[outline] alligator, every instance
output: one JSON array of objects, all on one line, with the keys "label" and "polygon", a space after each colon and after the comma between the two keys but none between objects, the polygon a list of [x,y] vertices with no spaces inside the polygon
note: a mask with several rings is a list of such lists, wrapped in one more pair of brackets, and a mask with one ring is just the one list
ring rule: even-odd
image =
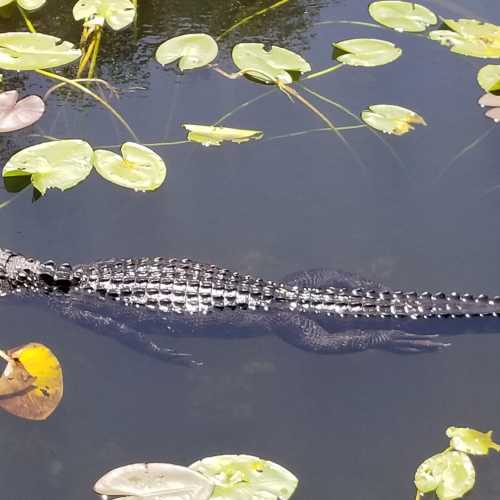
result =
[{"label": "alligator", "polygon": [[[299,348],[320,353],[343,353],[378,348],[404,353],[416,353],[439,350],[451,345],[437,339],[433,331],[436,321],[447,318],[493,317],[500,314],[500,297],[489,298],[485,295],[393,291],[380,284],[349,273],[328,269],[295,272],[279,282],[268,281],[188,259],[150,258],[111,259],[75,266],[65,263],[57,265],[52,261],[41,262],[6,249],[0,249],[0,296],[8,298],[28,297],[43,302],[56,309],[64,316],[157,358],[192,364],[200,364],[187,354],[159,345],[150,338],[152,333],[165,333],[172,336],[224,335],[237,336],[273,333]],[[415,333],[416,320],[431,320],[431,332]]]}]

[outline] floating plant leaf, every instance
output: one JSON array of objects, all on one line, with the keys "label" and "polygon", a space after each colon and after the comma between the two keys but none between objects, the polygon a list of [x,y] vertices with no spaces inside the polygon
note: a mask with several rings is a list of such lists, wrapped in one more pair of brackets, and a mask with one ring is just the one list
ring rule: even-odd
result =
[{"label": "floating plant leaf", "polygon": [[471,490],[475,482],[475,469],[469,457],[464,453],[456,451],[446,451],[431,457],[422,463],[418,468],[415,474],[415,484],[419,492],[423,494],[428,492],[435,491],[437,496],[440,500],[451,500],[462,498],[467,492]]},{"label": "floating plant leaf", "polygon": [[500,96],[495,95],[491,94],[485,94],[479,99],[478,103],[483,107],[488,107],[492,108],[486,111],[485,116],[495,121],[496,122],[500,122]]},{"label": "floating plant leaf", "polygon": [[77,59],[82,55],[80,49],[75,49],[73,44],[53,36],[39,33],[19,32],[8,32],[6,33],[0,33],[0,69],[19,71],[44,69],[56,67],[67,64]]},{"label": "floating plant leaf", "polygon": [[212,483],[201,474],[194,471],[189,468],[176,465],[157,463],[138,463],[117,468],[109,472],[99,479],[94,486],[94,492],[103,495],[132,495],[134,500],[149,499],[170,500],[206,500],[210,498],[214,487]]},{"label": "floating plant leaf", "polygon": [[74,187],[88,176],[92,169],[92,149],[88,143],[80,140],[62,140],[47,142],[26,148],[12,156],[2,171],[4,177],[26,176],[31,175],[32,185],[43,195],[49,187],[64,190]]},{"label": "floating plant leaf", "polygon": [[387,64],[399,58],[402,54],[402,50],[389,41],[374,39],[350,39],[333,44],[335,51],[334,56],[338,61],[351,66],[359,66],[372,67]]},{"label": "floating plant leaf", "polygon": [[257,140],[263,138],[263,132],[258,130],[251,130],[212,126],[189,124],[184,124],[182,125],[188,132],[187,140],[200,143],[205,146],[219,146],[224,141],[230,141],[236,143],[241,143],[253,140]]},{"label": "floating plant leaf", "polygon": [[490,449],[494,449],[496,451],[500,451],[500,445],[492,441],[492,431],[485,433],[469,428],[462,428],[450,427],[446,430],[446,434],[450,439],[450,447],[458,451],[474,455],[487,455]]},{"label": "floating plant leaf", "polygon": [[263,43],[239,43],[233,48],[232,55],[234,64],[241,70],[245,71],[247,75],[265,83],[274,83],[277,81],[287,84],[292,83],[293,79],[291,74],[296,73],[302,74],[311,70],[309,63],[298,54],[283,48],[272,46],[270,50],[266,50]]},{"label": "floating plant leaf", "polygon": [[159,46],[156,52],[156,58],[159,63],[163,65],[167,65],[179,60],[179,68],[181,71],[199,68],[207,65],[217,57],[218,51],[218,47],[216,41],[209,35],[201,33],[183,35],[172,38],[166,41]]},{"label": "floating plant leaf", "polygon": [[369,5],[369,13],[373,19],[384,26],[400,31],[415,32],[425,31],[427,27],[438,22],[437,16],[429,9],[419,4],[405,1],[388,0],[386,1],[378,1],[374,2]]},{"label": "floating plant leaf", "polygon": [[122,156],[110,151],[104,150],[96,150],[94,153],[94,165],[96,169],[102,177],[115,184],[138,191],[147,191],[154,190],[161,186],[165,179],[166,175],[166,166],[162,158],[149,148],[132,142],[127,142],[122,145],[121,150]]},{"label": "floating plant leaf", "polygon": [[9,132],[21,129],[30,126],[41,118],[45,110],[45,106],[43,100],[39,97],[34,95],[26,97],[18,102],[18,94],[16,90],[0,93],[0,132]]},{"label": "floating plant leaf", "polygon": [[31,343],[7,352],[13,361],[9,361],[2,377],[18,377],[20,372],[22,379],[29,375],[29,386],[13,394],[3,395],[0,399],[0,407],[12,414],[23,418],[35,420],[44,420],[52,413],[61,401],[63,394],[63,377],[61,367],[56,357],[46,346],[36,343]]},{"label": "floating plant leaf", "polygon": [[136,15],[136,9],[133,3],[129,0],[80,0],[73,6],[73,16],[76,21],[84,19],[103,19],[113,30],[117,31],[125,28],[131,24],[134,20]]},{"label": "floating plant leaf", "polygon": [[480,86],[487,92],[491,92],[500,91],[500,65],[486,65],[479,70],[477,76],[477,80]]},{"label": "floating plant leaf", "polygon": [[[16,0],[18,5],[22,8],[29,11],[36,10],[41,7],[46,3],[46,0]],[[0,8],[14,2],[14,0],[0,0]]]},{"label": "floating plant leaf", "polygon": [[370,106],[368,110],[363,111],[361,115],[362,120],[368,125],[382,132],[397,135],[402,135],[412,130],[414,124],[426,125],[424,119],[412,110],[400,106],[380,104]]},{"label": "floating plant leaf", "polygon": [[443,45],[448,46],[452,52],[458,53],[464,55],[485,58],[500,58],[500,26],[489,23],[483,23],[477,20],[471,19],[460,19],[456,21],[449,19],[445,19],[444,22],[448,29],[431,31],[428,36],[433,40],[439,41]]},{"label": "floating plant leaf", "polygon": [[252,456],[246,455],[221,455],[203,459],[192,464],[190,468],[199,472],[212,481],[216,486],[210,500],[286,500],[291,497],[297,486],[298,480],[291,472],[275,463]]}]

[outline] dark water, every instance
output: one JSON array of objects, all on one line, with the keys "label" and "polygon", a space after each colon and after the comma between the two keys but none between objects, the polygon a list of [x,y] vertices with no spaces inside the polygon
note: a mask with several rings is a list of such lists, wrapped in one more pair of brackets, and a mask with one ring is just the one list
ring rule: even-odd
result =
[{"label": "dark water", "polygon": [[[168,182],[155,193],[139,194],[111,185],[94,175],[75,189],[62,193],[53,191],[33,205],[29,191],[0,213],[1,244],[38,257],[79,262],[110,256],[152,255],[185,256],[274,279],[298,269],[326,266],[358,272],[397,288],[499,292],[500,191],[487,192],[500,183],[500,128],[485,118],[476,102],[481,93],[474,76],[485,61],[458,56],[424,38],[358,26],[319,23],[335,19],[368,20],[367,1],[294,1],[246,25],[221,42],[221,65],[232,70],[230,48],[239,41],[261,40],[300,51],[317,70],[331,64],[329,43],[352,37],[380,37],[396,42],[405,52],[397,62],[379,68],[342,70],[307,85],[357,113],[372,103],[394,103],[422,113],[429,125],[403,137],[385,138],[401,160],[365,129],[345,132],[352,152],[329,132],[208,149],[188,144],[156,149],[168,164]],[[300,479],[296,500],[340,499],[371,500],[414,498],[413,471],[423,459],[446,447],[445,427],[453,425],[500,431],[500,335],[478,335],[472,321],[469,335],[455,336],[450,350],[430,355],[402,356],[376,351],[354,355],[322,356],[300,351],[274,337],[243,339],[185,339],[175,345],[205,361],[205,368],[192,370],[151,360],[36,307],[2,307],[1,346],[7,347],[35,340],[48,344],[65,366],[65,399],[47,423],[31,423],[0,413],[0,480],[2,500],[80,500],[94,498],[90,486],[105,471],[128,462],[157,461],[188,464],[201,457],[224,453],[248,453],[270,458],[292,470]],[[151,58],[158,43],[174,35],[196,31],[221,32],[235,21],[272,2],[176,0],[143,2],[137,28],[117,35],[107,32],[99,69],[123,94],[117,105],[144,142],[183,139],[182,123],[211,123],[230,110],[269,89],[248,81],[229,81],[206,69],[181,76],[161,67]],[[2,165],[16,150],[40,139],[27,136],[32,133],[87,139],[93,146],[116,144],[129,138],[111,116],[82,97],[53,94],[47,114],[35,129],[0,137]],[[323,126],[316,116],[276,92],[235,113],[224,123],[228,126],[261,129],[270,137]],[[438,0],[422,2],[445,17],[474,17],[500,23],[500,8],[495,1]],[[77,42],[80,27],[70,19],[71,2],[52,1],[34,19],[38,29]],[[499,457],[475,460],[479,480],[469,499],[491,499],[500,497]],[[7,77],[7,86],[20,82],[28,92],[43,93],[50,84],[36,77]],[[338,125],[352,124],[354,120],[325,104],[318,104]],[[454,156],[491,128],[488,137],[447,168]],[[2,30],[22,29],[16,17],[1,24]]]}]

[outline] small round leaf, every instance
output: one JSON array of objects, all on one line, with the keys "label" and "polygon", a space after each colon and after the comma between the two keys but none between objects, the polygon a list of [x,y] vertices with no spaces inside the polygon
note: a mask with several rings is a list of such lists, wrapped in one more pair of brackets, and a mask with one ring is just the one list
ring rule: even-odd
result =
[{"label": "small round leaf", "polygon": [[339,55],[335,55],[338,61],[351,66],[358,66],[373,67],[387,64],[399,58],[403,51],[390,42],[384,40],[374,39],[351,39],[335,43],[333,45]]},{"label": "small round leaf", "polygon": [[41,118],[45,110],[45,105],[43,101],[40,97],[34,95],[26,97],[18,102],[18,94],[16,90],[0,93],[0,132],[9,132],[18,130],[30,126]]},{"label": "small round leaf", "polygon": [[427,27],[438,22],[437,16],[429,9],[419,4],[413,2],[390,0],[372,2],[369,7],[369,13],[373,19],[384,26],[400,31],[415,32],[425,31]]},{"label": "small round leaf", "polygon": [[479,84],[485,91],[490,92],[500,91],[500,65],[486,65],[479,70],[477,76],[477,80]]},{"label": "small round leaf", "polygon": [[159,63],[163,65],[167,65],[179,60],[179,68],[181,71],[199,68],[207,65],[213,61],[217,56],[218,52],[218,47],[216,41],[209,35],[201,33],[195,34],[188,34],[175,37],[166,41],[159,46],[156,52],[156,58]]},{"label": "small round leaf", "polygon": [[409,109],[399,106],[382,104],[380,105],[373,105],[361,113],[362,120],[368,125],[382,132],[397,135],[402,135],[412,130],[414,124],[426,125],[425,121],[420,115]]}]

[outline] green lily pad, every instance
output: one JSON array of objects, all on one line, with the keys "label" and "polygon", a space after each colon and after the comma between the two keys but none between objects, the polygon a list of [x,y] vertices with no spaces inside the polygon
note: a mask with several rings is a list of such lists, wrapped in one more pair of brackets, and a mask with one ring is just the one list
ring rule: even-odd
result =
[{"label": "green lily pad", "polygon": [[122,156],[110,151],[104,150],[96,150],[94,153],[94,165],[99,174],[109,181],[120,186],[139,191],[149,191],[154,190],[160,187],[166,178],[166,166],[162,158],[152,150],[139,144],[128,142],[123,144],[121,150]]},{"label": "green lily pad", "polygon": [[117,31],[125,28],[134,22],[136,14],[136,9],[133,3],[129,0],[80,0],[73,6],[73,16],[76,21],[84,19],[97,20],[96,24],[103,24],[104,20],[113,30]]},{"label": "green lily pad", "polygon": [[469,428],[462,428],[450,427],[446,430],[446,434],[450,439],[450,447],[458,451],[474,455],[487,455],[490,449],[494,449],[496,451],[500,451],[500,445],[492,441],[492,431],[485,433]]},{"label": "green lily pad", "polygon": [[490,92],[500,91],[500,65],[486,65],[479,70],[477,76],[477,80],[479,84],[485,91]]},{"label": "green lily pad", "polygon": [[368,125],[382,132],[390,134],[402,135],[414,129],[413,124],[427,125],[425,121],[420,115],[409,109],[400,106],[380,104],[370,106],[368,110],[362,111],[361,116],[362,120]]},{"label": "green lily pad", "polygon": [[415,484],[419,493],[428,493],[435,490],[437,497],[441,500],[454,500],[463,497],[467,492],[471,490],[475,482],[475,469],[469,457],[464,453],[456,451],[446,451],[431,457],[423,462],[418,468],[415,474]]},{"label": "green lily pad", "polygon": [[334,56],[338,61],[351,66],[357,66],[372,67],[387,64],[399,58],[402,54],[402,50],[389,41],[374,39],[351,39],[332,44],[335,50]]},{"label": "green lily pad", "polygon": [[257,140],[263,138],[263,132],[258,130],[239,129],[223,127],[189,124],[184,124],[182,125],[188,132],[187,140],[199,143],[205,146],[217,146],[221,145],[223,141],[228,141],[236,143],[240,143],[247,142],[251,140]]},{"label": "green lily pad", "polygon": [[163,65],[167,65],[179,60],[179,68],[181,71],[199,68],[207,65],[213,61],[217,56],[218,52],[218,47],[216,41],[209,35],[201,33],[183,35],[172,38],[162,43],[158,48],[155,56],[157,61]]},{"label": "green lily pad", "polygon": [[32,184],[43,196],[48,188],[57,188],[64,191],[77,185],[87,177],[92,169],[92,149],[88,143],[80,140],[63,140],[47,142],[26,148],[12,156],[3,169],[3,177],[25,176],[30,175]]},{"label": "green lily pad", "polygon": [[448,29],[429,32],[429,37],[433,40],[439,41],[443,45],[448,46],[452,52],[464,55],[485,58],[500,58],[500,26],[489,23],[483,23],[477,20],[471,19],[461,19],[457,21],[445,19],[444,22]]},{"label": "green lily pad", "polygon": [[25,10],[30,11],[36,10],[43,6],[46,2],[46,0],[0,0],[0,8],[5,6],[16,1],[19,6]]},{"label": "green lily pad", "polygon": [[207,477],[216,486],[210,500],[286,500],[290,498],[298,484],[298,479],[286,469],[272,462],[248,455],[221,455],[202,459],[193,464],[189,467]]},{"label": "green lily pad", "polygon": [[0,33],[0,69],[19,71],[44,69],[58,67],[72,62],[81,56],[81,50],[74,48],[73,44],[53,36],[39,33],[19,32],[9,32],[5,33]]},{"label": "green lily pad", "polygon": [[391,0],[379,1],[374,2],[369,5],[369,13],[373,19],[384,26],[403,32],[418,32],[425,31],[429,26],[437,23],[439,18],[429,9],[419,4],[411,2]]},{"label": "green lily pad", "polygon": [[232,55],[233,61],[236,66],[246,74],[257,80],[267,84],[279,81],[286,84],[290,84],[293,80],[292,73],[297,73],[302,74],[311,70],[309,63],[298,54],[286,49],[274,46],[273,45],[269,51],[264,48],[264,44],[260,43],[240,43],[233,48]]}]

